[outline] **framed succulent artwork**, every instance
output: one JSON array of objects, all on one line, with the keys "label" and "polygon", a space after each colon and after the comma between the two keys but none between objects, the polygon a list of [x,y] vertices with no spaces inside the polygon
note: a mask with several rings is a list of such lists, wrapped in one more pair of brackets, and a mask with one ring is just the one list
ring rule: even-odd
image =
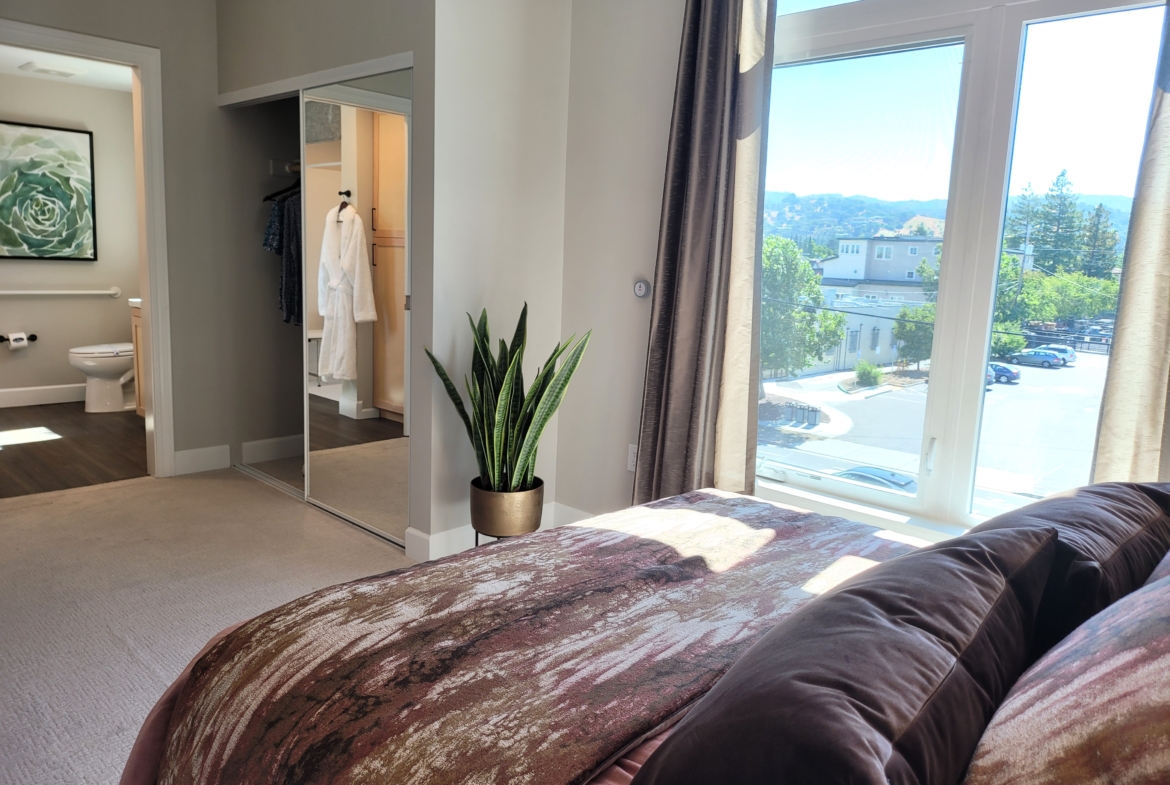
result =
[{"label": "framed succulent artwork", "polygon": [[57,259],[97,261],[92,132],[7,122],[0,122],[0,259]]}]

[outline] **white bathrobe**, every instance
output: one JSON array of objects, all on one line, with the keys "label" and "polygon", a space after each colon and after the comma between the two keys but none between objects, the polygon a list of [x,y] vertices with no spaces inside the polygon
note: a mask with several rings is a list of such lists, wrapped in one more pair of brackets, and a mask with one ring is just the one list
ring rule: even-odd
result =
[{"label": "white bathrobe", "polygon": [[369,259],[363,222],[352,205],[340,212],[337,207],[332,208],[326,218],[320,261],[318,281],[318,308],[325,321],[319,356],[319,374],[339,380],[353,380],[357,378],[357,324],[377,320]]}]

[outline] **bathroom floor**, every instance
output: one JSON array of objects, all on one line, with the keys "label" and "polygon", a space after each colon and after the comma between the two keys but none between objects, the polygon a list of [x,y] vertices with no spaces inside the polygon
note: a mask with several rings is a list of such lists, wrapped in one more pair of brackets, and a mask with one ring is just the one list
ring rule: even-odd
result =
[{"label": "bathroom floor", "polygon": [[134,411],[96,414],[85,414],[83,401],[68,403],[22,407],[0,408],[0,498],[59,490],[147,476],[145,423]]}]

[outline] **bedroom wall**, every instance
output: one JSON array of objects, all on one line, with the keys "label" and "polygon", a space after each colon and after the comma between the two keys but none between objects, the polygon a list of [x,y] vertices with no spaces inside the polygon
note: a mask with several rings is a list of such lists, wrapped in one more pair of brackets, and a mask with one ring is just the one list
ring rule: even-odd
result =
[{"label": "bedroom wall", "polygon": [[591,345],[560,410],[557,497],[561,522],[629,506],[634,475],[626,469],[628,444],[637,444],[651,302],[634,296],[632,286],[639,278],[653,282],[667,146],[685,0],[577,0],[573,2],[565,215],[562,334],[594,329]]},{"label": "bedroom wall", "polygon": [[[70,365],[67,352],[74,347],[98,343],[131,341],[129,298],[138,297],[138,236],[131,92],[70,84],[41,78],[0,75],[0,95],[4,95],[2,120],[92,131],[94,148],[94,179],[98,250],[97,262],[54,260],[3,260],[0,266],[4,289],[106,289],[115,285],[123,290],[121,298],[6,298],[0,305],[0,334],[18,331],[38,334],[38,341],[21,352],[0,351],[0,389],[85,384],[85,375]],[[84,387],[77,387],[74,400],[84,399]]]},{"label": "bedroom wall", "polygon": [[[470,366],[472,344],[464,313],[487,308],[493,333],[509,340],[524,302],[529,304],[529,337],[525,374],[530,380],[561,334],[561,303],[571,10],[570,0],[438,0],[436,6],[434,283],[436,295],[432,349],[449,367],[464,369]],[[431,557],[471,547],[473,540],[468,508],[468,483],[477,471],[463,425],[430,369],[425,371],[434,403],[430,538],[408,531],[408,555],[421,559],[424,547]],[[556,498],[559,479],[557,460],[558,425],[553,421],[543,437],[536,471],[545,481],[546,513]]]},{"label": "bedroom wall", "polygon": [[325,4],[311,0],[217,0],[218,49],[218,91],[222,93],[254,87],[310,73],[405,52],[413,52],[412,91],[412,301],[410,526],[423,534],[430,530],[431,489],[431,419],[434,402],[450,406],[431,385],[434,373],[420,347],[431,345],[434,205],[435,4],[433,0],[337,0]]},{"label": "bedroom wall", "polygon": [[[262,373],[264,366],[240,360],[245,348],[259,358],[281,356],[287,349],[285,326],[279,319],[258,329],[252,313],[275,298],[268,276],[259,271],[257,222],[262,211],[255,192],[267,182],[267,157],[280,143],[258,138],[265,126],[251,122],[255,115],[234,114],[218,107],[216,4],[208,0],[5,0],[1,14],[8,19],[159,48],[162,63],[164,160],[171,319],[175,441],[180,471],[214,468],[227,462],[223,446],[240,444],[240,423],[274,423],[273,402],[284,394],[280,375]],[[263,150],[263,162],[251,157]]]}]

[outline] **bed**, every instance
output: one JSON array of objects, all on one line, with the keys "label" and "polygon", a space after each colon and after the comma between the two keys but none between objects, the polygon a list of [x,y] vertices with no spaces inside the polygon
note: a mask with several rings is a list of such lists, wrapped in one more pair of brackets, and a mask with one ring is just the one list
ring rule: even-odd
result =
[{"label": "bed", "polygon": [[902,538],[870,526],[719,491],[703,490],[315,592],[229,629],[212,641],[160,702],[143,728],[122,781],[123,785],[305,782],[322,783],[625,783],[669,729],[755,641],[813,597],[870,565],[913,550]]}]

